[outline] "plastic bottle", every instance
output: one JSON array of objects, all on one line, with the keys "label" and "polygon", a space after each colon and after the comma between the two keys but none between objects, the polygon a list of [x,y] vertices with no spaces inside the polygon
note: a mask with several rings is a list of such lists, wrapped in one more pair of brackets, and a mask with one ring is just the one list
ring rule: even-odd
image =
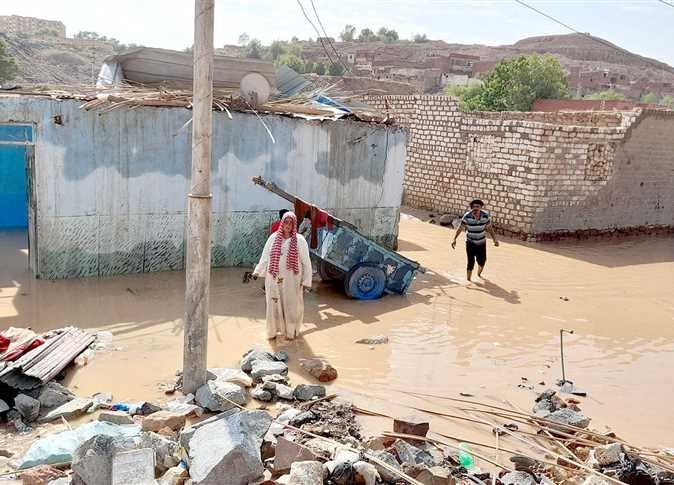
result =
[{"label": "plastic bottle", "polygon": [[468,444],[462,442],[458,445],[461,449],[458,455],[459,461],[464,468],[468,470],[474,468],[475,464],[473,456],[470,452],[470,448]]},{"label": "plastic bottle", "polygon": [[92,360],[93,360],[95,353],[92,349],[88,349],[83,352],[76,358],[75,359],[75,363],[77,366],[82,367],[86,366]]}]

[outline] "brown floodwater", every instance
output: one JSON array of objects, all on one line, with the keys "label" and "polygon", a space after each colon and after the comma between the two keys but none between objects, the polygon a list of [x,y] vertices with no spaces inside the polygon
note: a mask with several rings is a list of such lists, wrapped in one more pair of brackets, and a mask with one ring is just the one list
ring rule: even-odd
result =
[{"label": "brown floodwater", "polygon": [[[645,446],[674,446],[674,254],[674,237],[649,237],[618,240],[535,244],[504,240],[498,249],[490,245],[485,281],[472,285],[465,284],[465,257],[460,244],[454,252],[449,247],[450,231],[404,215],[400,227],[400,252],[428,267],[405,297],[389,296],[373,303],[350,300],[334,287],[316,282],[315,291],[306,297],[306,324],[301,338],[284,346],[291,353],[290,372],[294,383],[305,380],[297,358],[315,356],[326,357],[340,373],[331,390],[368,409],[391,415],[410,414],[410,406],[449,410],[447,400],[413,397],[410,392],[456,397],[469,392],[477,400],[511,404],[530,411],[535,395],[560,377],[559,328],[573,329],[576,333],[565,336],[566,375],[589,395],[580,399],[583,411],[593,419],[591,427],[602,432],[610,428],[624,438]],[[181,368],[184,277],[183,273],[161,273],[62,281],[39,281],[28,276],[24,234],[0,232],[0,330],[14,324],[42,331],[70,324],[93,330],[112,331],[116,350],[99,353],[87,367],[69,373],[68,384],[81,395],[110,390],[118,401],[167,399],[158,384],[173,381],[176,369]],[[242,284],[243,269],[219,269],[212,272],[208,359],[209,366],[235,366],[243,353],[251,347],[268,348],[264,335],[264,296],[259,282]],[[431,427],[463,436],[472,435],[475,429],[435,417]],[[388,335],[391,343],[370,348],[353,342],[373,335]],[[372,418],[367,426],[389,426]],[[518,386],[525,377],[534,390]]]}]

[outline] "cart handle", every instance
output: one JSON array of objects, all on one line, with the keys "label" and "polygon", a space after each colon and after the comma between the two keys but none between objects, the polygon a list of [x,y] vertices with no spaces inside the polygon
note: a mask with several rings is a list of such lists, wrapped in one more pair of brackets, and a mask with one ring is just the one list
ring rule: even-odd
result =
[{"label": "cart handle", "polygon": [[[252,178],[253,183],[262,187],[288,201],[293,204],[299,199],[298,197],[285,191],[272,182],[264,180],[261,176],[257,176]],[[339,226],[339,225],[350,228],[350,229],[357,230],[356,226],[352,224],[337,218],[331,214],[330,215],[334,221],[335,225]]]}]

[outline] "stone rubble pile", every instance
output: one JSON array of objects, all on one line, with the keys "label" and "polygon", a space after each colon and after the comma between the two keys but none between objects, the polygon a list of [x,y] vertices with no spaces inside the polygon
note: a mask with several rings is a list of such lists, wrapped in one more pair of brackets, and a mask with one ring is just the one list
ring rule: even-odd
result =
[{"label": "stone rubble pile", "polygon": [[[476,467],[469,448],[446,446],[428,437],[431,424],[424,417],[413,415],[393,420],[392,431],[381,436],[364,437],[353,406],[330,399],[323,386],[302,384],[291,388],[288,383],[288,354],[252,351],[245,354],[239,369],[217,368],[208,370],[209,381],[195,393],[159,406],[148,403],[115,406],[110,395],[103,394],[80,399],[62,386],[51,383],[36,394],[19,399],[14,408],[0,411],[0,415],[17,413],[25,420],[34,420],[51,414],[64,416],[87,406],[102,409],[97,420],[67,431],[40,437],[17,464],[17,476],[26,485],[127,485],[138,484],[175,485],[365,485],[411,483],[427,485],[485,484],[510,485],[612,485],[604,475],[631,485],[674,485],[674,474],[654,466],[616,441],[589,446],[589,418],[583,415],[575,399],[562,400],[552,389],[538,395],[532,412],[549,422],[553,432],[575,433],[578,439],[566,443],[580,463],[598,474],[574,466],[558,467],[524,455],[510,456],[509,471],[485,472]],[[261,401],[278,400],[275,413],[244,408],[250,398]],[[492,431],[501,436],[517,432],[519,427],[509,423]],[[215,414],[201,418],[204,410]],[[0,449],[0,457],[9,457]]]}]

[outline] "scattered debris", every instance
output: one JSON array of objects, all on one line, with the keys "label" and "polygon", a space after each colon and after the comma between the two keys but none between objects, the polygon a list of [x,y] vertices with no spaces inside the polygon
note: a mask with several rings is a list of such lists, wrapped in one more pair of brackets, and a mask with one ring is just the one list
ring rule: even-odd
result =
[{"label": "scattered debris", "polygon": [[30,343],[21,348],[17,348],[11,356],[3,354],[2,360],[9,361],[0,372],[0,381],[10,387],[21,390],[33,389],[45,384],[52,379],[95,341],[95,336],[87,332],[74,327],[67,327],[62,329],[54,330],[39,338],[30,337]]},{"label": "scattered debris", "polygon": [[[180,396],[160,406],[149,402],[113,404],[110,393],[100,393],[90,398],[78,397],[64,387],[52,382],[12,396],[14,409],[7,404],[2,411],[18,430],[30,424],[103,408],[97,420],[70,430],[48,435],[34,442],[19,464],[25,484],[58,479],[78,485],[118,485],[139,482],[178,485],[188,481],[194,485],[322,485],[365,485],[410,483],[436,485],[455,485],[459,483],[513,485],[610,485],[611,479],[639,485],[666,485],[673,482],[665,452],[640,454],[640,449],[617,440],[614,434],[600,434],[587,430],[591,419],[582,413],[577,398],[561,399],[552,388],[537,395],[532,415],[503,408],[504,413],[496,413],[492,404],[483,411],[480,404],[466,399],[446,398],[474,406],[468,421],[485,424],[497,436],[509,436],[509,442],[520,441],[557,460],[557,464],[507,450],[508,444],[499,450],[509,458],[509,467],[497,463],[482,454],[480,442],[472,451],[464,441],[454,444],[434,438],[440,434],[431,434],[431,424],[424,416],[391,417],[393,432],[364,440],[355,412],[369,412],[334,400],[322,385],[300,384],[293,389],[288,382],[287,354],[252,351],[245,355],[240,369],[219,368],[209,370],[209,380],[195,395]],[[248,395],[259,400],[284,400],[275,419],[267,411],[243,409]],[[204,409],[220,413],[187,426],[187,416],[200,416]],[[482,461],[504,469],[497,475],[479,471]],[[72,466],[73,479],[46,465]],[[319,359],[311,364],[301,363],[306,370],[313,365],[322,372],[330,366]],[[562,437],[568,438],[565,451],[552,444]],[[531,437],[537,431],[541,438],[535,444]],[[448,419],[462,419],[459,415],[447,414]],[[495,419],[512,420],[499,426]],[[1,457],[12,456],[0,449]],[[551,447],[541,446],[548,438]],[[529,385],[527,378],[522,378],[522,384]]]},{"label": "scattered debris", "polygon": [[375,336],[361,339],[356,341],[355,343],[359,344],[374,345],[378,345],[385,344],[389,343],[389,339],[387,336],[381,335],[377,335],[379,336]]}]

